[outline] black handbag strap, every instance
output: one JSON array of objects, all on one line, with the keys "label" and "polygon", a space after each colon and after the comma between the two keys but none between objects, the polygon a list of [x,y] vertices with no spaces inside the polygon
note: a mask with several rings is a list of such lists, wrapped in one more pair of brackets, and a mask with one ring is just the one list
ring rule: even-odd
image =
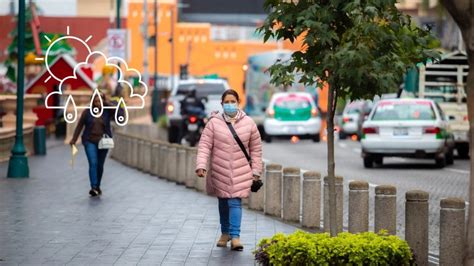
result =
[{"label": "black handbag strap", "polygon": [[244,154],[250,165],[251,165],[251,158],[248,153],[245,147],[239,137],[234,128],[230,122],[226,121],[224,115],[223,116],[224,120],[232,134],[237,143]]}]

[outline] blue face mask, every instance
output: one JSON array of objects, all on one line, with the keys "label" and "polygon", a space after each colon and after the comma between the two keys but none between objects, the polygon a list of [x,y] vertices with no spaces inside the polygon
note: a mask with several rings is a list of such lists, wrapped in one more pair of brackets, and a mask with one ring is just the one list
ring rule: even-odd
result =
[{"label": "blue face mask", "polygon": [[231,116],[232,116],[236,115],[238,111],[238,107],[237,104],[231,103],[225,103],[224,105],[223,103],[223,108],[226,115]]}]

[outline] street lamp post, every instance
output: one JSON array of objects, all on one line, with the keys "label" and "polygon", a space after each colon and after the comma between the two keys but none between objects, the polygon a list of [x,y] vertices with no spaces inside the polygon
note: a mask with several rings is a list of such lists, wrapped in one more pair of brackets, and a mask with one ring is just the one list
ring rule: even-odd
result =
[{"label": "street lamp post", "polygon": [[158,121],[159,113],[159,104],[160,98],[159,100],[158,83],[157,85],[158,79],[158,56],[157,52],[158,46],[158,20],[157,16],[158,8],[157,0],[154,0],[154,36],[155,40],[154,55],[154,74],[153,78],[154,82],[154,87],[152,97],[152,118],[155,123]]},{"label": "street lamp post", "polygon": [[25,178],[29,177],[29,173],[28,160],[26,156],[26,150],[23,141],[23,117],[24,95],[24,61],[25,27],[25,0],[20,0],[19,3],[18,28],[17,41],[17,58],[18,62],[17,91],[16,125],[16,130],[15,143],[11,151],[11,156],[9,162],[7,178]]}]

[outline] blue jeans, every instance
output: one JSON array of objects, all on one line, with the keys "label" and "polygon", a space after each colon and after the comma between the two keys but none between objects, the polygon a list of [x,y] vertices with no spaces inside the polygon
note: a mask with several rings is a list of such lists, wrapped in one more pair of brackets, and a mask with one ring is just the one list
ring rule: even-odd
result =
[{"label": "blue jeans", "polygon": [[240,231],[242,215],[241,198],[219,198],[218,200],[221,229],[222,234],[229,234],[233,238],[240,238]]},{"label": "blue jeans", "polygon": [[100,186],[103,173],[105,160],[107,155],[108,151],[107,149],[98,149],[98,144],[90,142],[83,142],[85,150],[89,165],[89,175],[91,188],[99,188]]}]

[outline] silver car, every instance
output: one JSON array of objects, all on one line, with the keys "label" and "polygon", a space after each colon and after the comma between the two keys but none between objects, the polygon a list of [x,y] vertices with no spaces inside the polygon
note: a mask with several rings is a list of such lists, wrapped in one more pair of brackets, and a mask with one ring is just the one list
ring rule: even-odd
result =
[{"label": "silver car", "polygon": [[365,168],[372,168],[374,163],[381,165],[384,157],[434,158],[436,165],[440,168],[453,163],[453,156],[454,140],[449,128],[446,118],[441,109],[434,101],[425,99],[394,99],[390,100],[383,100],[377,103],[368,118],[364,123],[362,129],[362,155]]}]

